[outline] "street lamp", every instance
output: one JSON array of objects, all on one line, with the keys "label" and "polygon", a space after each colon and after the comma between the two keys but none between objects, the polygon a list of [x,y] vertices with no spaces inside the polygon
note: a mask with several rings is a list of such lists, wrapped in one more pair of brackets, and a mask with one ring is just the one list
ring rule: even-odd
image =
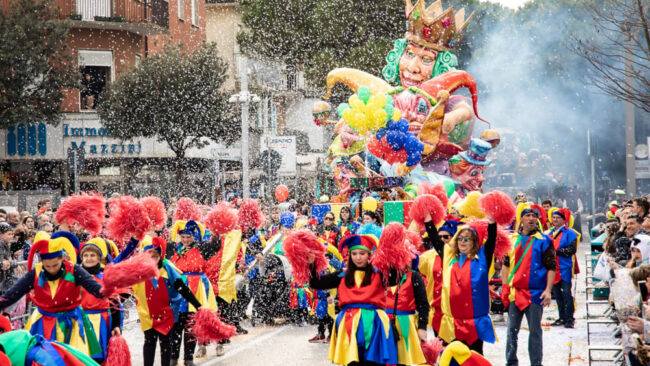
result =
[{"label": "street lamp", "polygon": [[248,120],[249,116],[249,106],[251,102],[257,103],[261,100],[257,95],[250,93],[248,89],[248,78],[247,61],[245,56],[240,56],[239,61],[240,87],[240,92],[231,96],[229,100],[230,103],[241,103],[241,154],[242,176],[242,194],[243,198],[250,198],[250,183],[249,160],[248,154],[249,152],[249,124]]}]

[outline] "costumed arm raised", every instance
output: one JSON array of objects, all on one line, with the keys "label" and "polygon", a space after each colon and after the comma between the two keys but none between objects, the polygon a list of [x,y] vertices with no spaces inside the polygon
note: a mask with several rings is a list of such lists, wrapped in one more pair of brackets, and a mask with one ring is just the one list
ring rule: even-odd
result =
[{"label": "costumed arm raised", "polygon": [[118,263],[130,257],[137,247],[138,243],[139,245],[139,240],[135,238],[131,238],[130,240],[124,249],[113,261],[113,263]]},{"label": "costumed arm raised", "polygon": [[428,222],[425,218],[425,229],[427,233],[427,238],[424,238],[423,240],[427,249],[435,249],[439,256],[443,257],[444,253],[444,243],[439,236],[438,231],[435,225],[429,215]]},{"label": "costumed arm raised", "polygon": [[9,289],[0,297],[0,309],[3,309],[15,303],[22,297],[28,293],[33,289],[35,274],[35,270],[31,270],[23,276]]},{"label": "costumed arm raised", "polygon": [[485,247],[486,263],[491,264],[494,254],[496,246],[497,230],[497,224],[491,221],[488,225],[488,235],[485,243]]},{"label": "costumed arm raised", "polygon": [[83,267],[79,265],[75,265],[74,272],[75,284],[82,287],[92,295],[97,298],[103,298],[104,296],[102,293],[102,286],[95,280],[93,276],[88,273]]}]

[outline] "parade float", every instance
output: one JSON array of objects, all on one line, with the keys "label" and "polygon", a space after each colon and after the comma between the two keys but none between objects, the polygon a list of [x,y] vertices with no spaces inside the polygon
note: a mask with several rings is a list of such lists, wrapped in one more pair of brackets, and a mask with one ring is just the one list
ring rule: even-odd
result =
[{"label": "parade float", "polygon": [[[424,182],[434,185],[442,183],[452,203],[463,200],[469,192],[482,190],[484,171],[489,165],[488,153],[500,143],[500,137],[478,113],[478,94],[476,82],[470,73],[458,69],[458,60],[453,52],[472,16],[466,18],[464,10],[444,9],[440,0],[436,1],[427,7],[424,0],[405,0],[406,30],[404,38],[395,40],[380,77],[358,69],[338,68],[329,72],[326,79],[326,92],[322,100],[316,102],[313,109],[314,123],[320,126],[332,125],[335,136],[329,148],[324,170],[331,175],[336,187],[336,194],[328,201],[330,205],[348,203],[357,206],[369,193],[379,201],[398,200],[407,201],[414,197],[418,186]],[[342,85],[348,92],[348,100],[333,107],[330,101],[334,88]],[[486,127],[479,136],[474,137],[477,123],[485,123]],[[468,98],[457,93],[464,89],[470,93]],[[398,196],[387,199],[388,192]]]}]

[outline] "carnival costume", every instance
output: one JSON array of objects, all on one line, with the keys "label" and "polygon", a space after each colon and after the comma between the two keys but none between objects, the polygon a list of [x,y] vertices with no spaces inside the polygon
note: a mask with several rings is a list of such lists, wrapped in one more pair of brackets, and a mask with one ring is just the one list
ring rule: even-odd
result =
[{"label": "carnival costume", "polygon": [[[341,271],[319,277],[313,269],[309,286],[315,289],[326,289],[337,288],[341,311],[336,318],[334,328],[330,342],[329,358],[334,364],[346,365],[356,362],[374,362],[380,364],[397,364],[397,355],[396,342],[389,318],[385,311],[386,296],[381,274],[373,269],[368,273],[362,270],[355,270],[354,275],[354,283],[351,287],[346,284],[345,277],[346,272]],[[369,236],[354,235],[345,239],[344,244],[350,251],[360,249],[371,252],[377,245],[376,239]],[[362,287],[363,282],[369,283]],[[368,274],[371,279],[365,279]]]},{"label": "carnival costume", "polygon": [[137,302],[137,309],[140,320],[141,329],[144,331],[145,337],[143,348],[144,366],[152,366],[154,361],[156,344],[159,339],[161,346],[161,365],[168,366],[171,358],[171,343],[170,334],[186,301],[197,309],[202,306],[186,285],[181,273],[169,260],[163,259],[162,255],[166,250],[166,243],[163,238],[155,237],[151,241],[145,240],[141,243],[143,251],[155,250],[162,256],[158,264],[159,270],[159,276],[142,282],[132,286],[134,296]]},{"label": "carnival costume", "polygon": [[31,299],[36,308],[27,321],[26,328],[33,335],[41,335],[47,340],[57,341],[68,344],[80,351],[93,356],[101,352],[100,346],[96,339],[92,325],[80,306],[82,301],[81,288],[85,289],[88,293],[97,298],[103,298],[100,284],[80,266],[76,265],[77,255],[71,239],[78,244],[78,240],[70,233],[58,236],[54,239],[44,240],[34,243],[30,251],[28,261],[28,268],[32,267],[35,253],[39,253],[41,260],[57,258],[62,258],[65,252],[69,259],[64,259],[60,268],[56,274],[51,274],[44,269],[42,263],[38,263],[9,289],[5,293],[0,302],[0,309],[12,304],[29,292]]},{"label": "carnival costume", "polygon": [[[496,244],[497,226],[492,222],[487,228],[487,238],[482,238],[472,226],[464,227],[474,231],[477,242],[478,250],[474,257],[470,258],[464,253],[454,254],[451,246],[445,246],[443,254],[443,281],[442,308],[443,316],[440,329],[440,336],[444,341],[449,343],[454,340],[459,340],[482,353],[482,342],[494,343],[496,338],[490,315],[489,276]],[[458,240],[458,236],[463,228],[459,228],[453,240]]]}]

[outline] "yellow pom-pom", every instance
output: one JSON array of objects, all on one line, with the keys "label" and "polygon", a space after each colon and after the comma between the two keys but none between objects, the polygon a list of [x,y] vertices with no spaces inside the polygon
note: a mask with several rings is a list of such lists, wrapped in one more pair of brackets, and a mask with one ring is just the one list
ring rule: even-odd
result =
[{"label": "yellow pom-pom", "polygon": [[392,120],[395,121],[399,121],[401,118],[401,111],[398,109],[394,109],[393,115],[392,116]]},{"label": "yellow pom-pom", "polygon": [[470,191],[467,195],[463,201],[460,204],[458,208],[459,213],[465,217],[481,219],[485,217],[485,213],[481,209],[479,203],[479,199],[481,196],[481,192],[477,191]]}]

